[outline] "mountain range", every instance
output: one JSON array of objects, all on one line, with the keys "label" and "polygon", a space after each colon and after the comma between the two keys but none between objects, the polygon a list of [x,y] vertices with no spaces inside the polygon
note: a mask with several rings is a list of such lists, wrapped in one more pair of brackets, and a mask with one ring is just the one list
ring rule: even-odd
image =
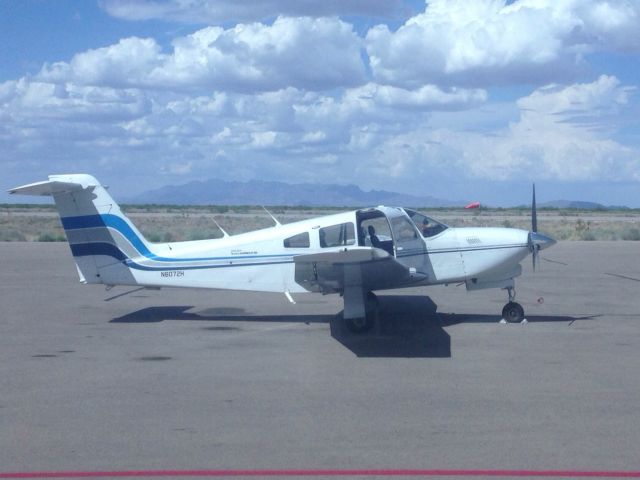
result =
[{"label": "mountain range", "polygon": [[440,199],[430,196],[418,196],[381,190],[364,191],[355,185],[317,184],[288,184],[283,182],[254,180],[246,182],[228,181],[216,179],[202,180],[180,185],[170,185],[144,192],[136,196],[124,199],[125,203],[145,204],[208,205],[270,205],[348,207],[384,205],[395,205],[421,207],[444,207],[465,205],[464,201],[452,201]]},{"label": "mountain range", "polygon": [[[135,204],[196,205],[256,205],[349,207],[387,205],[433,208],[444,207],[462,207],[469,202],[462,200],[456,201],[446,200],[427,195],[421,196],[382,190],[364,191],[356,185],[323,184],[290,184],[282,182],[254,180],[244,182],[210,179],[178,185],[168,185],[123,199],[124,203]],[[562,200],[538,203],[538,207],[593,210],[626,209],[620,206],[607,206],[594,202]]]}]

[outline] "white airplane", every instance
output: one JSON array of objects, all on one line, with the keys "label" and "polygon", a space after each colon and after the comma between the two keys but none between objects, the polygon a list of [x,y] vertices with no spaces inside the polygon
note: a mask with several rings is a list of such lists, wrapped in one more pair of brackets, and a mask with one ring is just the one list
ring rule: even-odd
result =
[{"label": "white airplane", "polygon": [[537,232],[534,188],[532,208],[532,231],[508,228],[452,228],[416,211],[404,208],[382,206],[367,208],[280,225],[256,231],[209,240],[157,243],[148,242],[124,214],[106,190],[94,177],[85,174],[49,175],[49,180],[18,187],[8,191],[14,194],[53,196],[77,267],[81,283],[154,287],[188,287],[273,292],[282,292],[292,301],[291,293],[318,292],[325,294],[338,293],[344,298],[343,318],[350,330],[363,333],[372,327],[377,316],[377,300],[372,291],[414,286],[465,283],[467,290],[491,288],[507,289],[509,301],[502,310],[503,319],[513,322],[524,320],[523,307],[515,302],[515,278],[523,272],[520,263],[530,252],[535,262],[538,251],[553,245],[555,240]]}]

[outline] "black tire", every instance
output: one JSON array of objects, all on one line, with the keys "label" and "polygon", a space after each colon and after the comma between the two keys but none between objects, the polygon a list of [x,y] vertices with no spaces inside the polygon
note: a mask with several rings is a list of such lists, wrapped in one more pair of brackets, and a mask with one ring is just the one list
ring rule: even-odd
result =
[{"label": "black tire", "polygon": [[512,323],[516,323],[521,322],[524,318],[524,312],[523,307],[519,304],[515,302],[508,302],[504,307],[502,311],[502,316],[507,322]]},{"label": "black tire", "polygon": [[378,300],[376,296],[373,292],[368,292],[367,295],[365,305],[365,317],[345,319],[348,329],[354,333],[361,334],[371,330],[374,326],[378,316]]},{"label": "black tire", "polygon": [[345,319],[346,325],[349,330],[354,333],[359,334],[364,333],[368,331],[373,327],[374,323],[373,317],[370,315],[364,317],[354,318]]}]

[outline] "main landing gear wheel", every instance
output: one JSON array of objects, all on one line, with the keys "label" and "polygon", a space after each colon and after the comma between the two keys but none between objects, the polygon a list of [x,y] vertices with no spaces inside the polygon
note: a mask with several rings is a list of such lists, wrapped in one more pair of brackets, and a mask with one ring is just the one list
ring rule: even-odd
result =
[{"label": "main landing gear wheel", "polygon": [[505,305],[502,311],[502,316],[506,321],[510,323],[514,323],[521,322],[524,318],[524,311],[522,306],[518,303],[511,301]]},{"label": "main landing gear wheel", "polygon": [[351,318],[345,319],[348,329],[354,333],[360,334],[369,331],[374,326],[378,316],[378,300],[375,294],[368,292],[365,304],[365,317]]},{"label": "main landing gear wheel", "polygon": [[346,319],[346,324],[348,328],[351,332],[359,334],[364,333],[370,330],[373,326],[374,322],[368,315],[364,317],[352,318]]}]

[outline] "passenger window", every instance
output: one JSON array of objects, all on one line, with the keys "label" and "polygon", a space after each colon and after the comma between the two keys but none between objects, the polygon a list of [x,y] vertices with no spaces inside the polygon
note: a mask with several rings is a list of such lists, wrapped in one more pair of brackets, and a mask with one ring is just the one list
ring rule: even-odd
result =
[{"label": "passenger window", "polygon": [[322,228],[319,230],[320,242],[320,246],[324,248],[351,245],[355,244],[355,229],[353,223],[345,223],[337,225]]},{"label": "passenger window", "polygon": [[284,248],[310,248],[310,238],[308,232],[304,232],[293,236],[288,238],[284,240]]}]

